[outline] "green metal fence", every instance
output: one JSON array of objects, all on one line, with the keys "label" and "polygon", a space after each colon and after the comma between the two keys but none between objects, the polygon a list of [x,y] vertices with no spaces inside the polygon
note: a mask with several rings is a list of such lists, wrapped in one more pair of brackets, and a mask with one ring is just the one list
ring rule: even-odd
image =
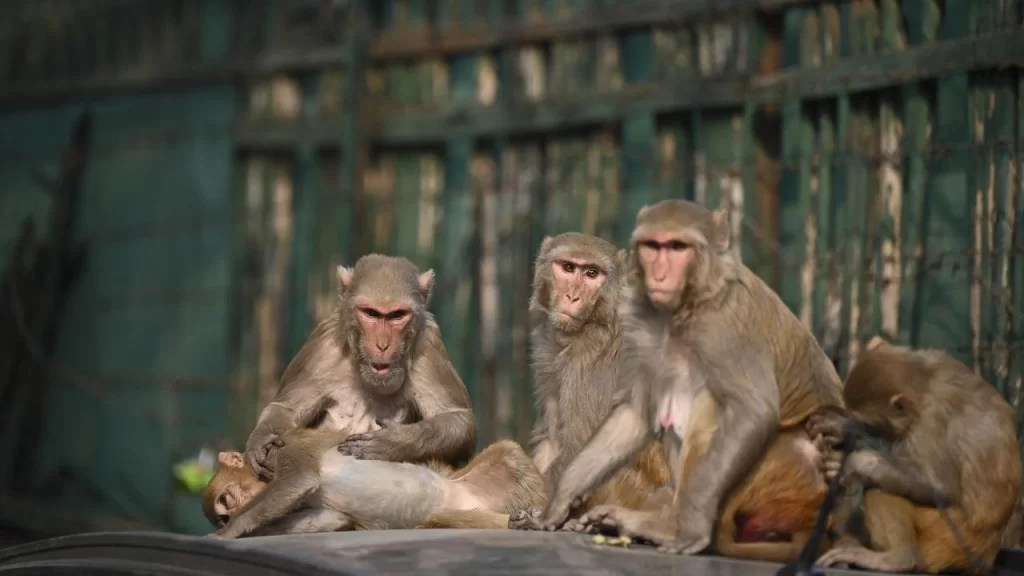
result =
[{"label": "green metal fence", "polygon": [[[49,446],[56,463],[76,462],[109,493],[100,499],[108,509],[128,476],[138,489],[114,512],[181,530],[199,530],[194,501],[170,493],[165,461],[216,440],[238,445],[313,323],[331,308],[335,266],[374,250],[399,254],[438,271],[433,307],[453,360],[471,390],[484,444],[502,436],[524,439],[532,419],[526,310],[533,257],[544,235],[577,229],[623,243],[639,206],[670,196],[728,208],[745,260],[816,334],[844,374],[862,342],[875,333],[914,345],[942,347],[975,367],[1019,406],[1024,292],[1024,211],[1019,171],[1024,117],[1022,8],[1019,0],[905,0],[807,1],[785,0],[477,0],[77,2],[25,2],[19,27],[0,27],[0,178],[13,192],[0,197],[0,241],[8,240],[22,215],[45,213],[46,202],[28,191],[34,166],[55,156],[77,111],[93,108],[98,141],[82,215],[86,239],[108,235],[73,300],[53,362],[96,379],[119,377],[124,384],[99,399],[84,400],[54,371],[54,386],[67,393],[50,402],[80,428],[54,424]],[[166,412],[159,442],[131,407],[150,405]],[[100,459],[65,448],[68,436],[84,438]],[[113,320],[96,304],[101,296],[122,315]],[[200,233],[176,223],[195,217],[206,223]]]}]

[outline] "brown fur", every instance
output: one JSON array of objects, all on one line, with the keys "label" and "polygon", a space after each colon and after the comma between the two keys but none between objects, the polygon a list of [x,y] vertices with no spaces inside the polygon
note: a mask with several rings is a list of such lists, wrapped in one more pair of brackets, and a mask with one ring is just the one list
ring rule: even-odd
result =
[{"label": "brown fur", "polygon": [[[626,270],[626,254],[600,238],[577,233],[567,233],[544,239],[535,262],[534,290],[529,304],[533,327],[531,343],[538,417],[533,436],[532,449],[535,460],[544,473],[549,487],[555,486],[563,469],[579,452],[610,412],[618,383],[616,376],[621,335],[618,307]],[[576,511],[582,513],[597,505],[614,504],[639,509],[650,493],[670,483],[670,471],[658,444],[653,441],[630,466],[624,468],[597,489]],[[566,260],[601,272],[604,283],[591,293],[583,292],[579,310],[570,322],[559,314],[567,285],[560,288],[553,278],[553,266]]]},{"label": "brown fur", "polygon": [[[305,429],[294,429],[284,436],[285,444],[276,454],[277,474],[270,483],[263,482],[243,463],[238,453],[222,453],[222,465],[203,494],[204,512],[213,525],[221,528],[212,535],[219,538],[289,533],[376,529],[388,527],[382,518],[366,510],[377,511],[387,518],[401,517],[408,527],[507,529],[509,513],[524,507],[542,505],[546,502],[543,479],[521,447],[513,441],[499,441],[486,448],[463,468],[456,470],[439,460],[419,465],[388,463],[348,472],[359,483],[339,489],[330,484],[334,479],[322,476],[322,463],[348,435],[345,431]],[[466,507],[447,508],[437,505],[425,510],[412,510],[396,487],[399,476],[406,474],[405,485],[422,481],[422,475],[412,474],[410,467],[428,468],[444,480],[431,481],[445,486]],[[218,507],[217,502],[225,492],[239,492],[232,484],[242,481],[257,488],[246,493],[252,499],[237,498],[230,508]],[[423,513],[418,519],[402,515]],[[225,517],[231,519],[222,526]]]},{"label": "brown fur", "polygon": [[[820,561],[824,566],[844,562],[879,571],[912,571],[935,573],[948,570],[983,571],[993,562],[1019,498],[1021,462],[1012,409],[998,391],[963,364],[938,350],[917,350],[876,341],[859,358],[847,380],[843,395],[851,418],[871,426],[882,439],[892,444],[886,456],[869,449],[853,451],[844,470],[845,483],[863,482],[867,489],[862,507],[863,525],[850,527],[866,535],[857,543],[848,539],[825,554]],[[948,513],[972,553],[966,554],[936,507],[936,499],[946,502]]]},{"label": "brown fur", "polygon": [[[664,551],[689,554],[700,552],[712,544],[717,523],[729,494],[756,470],[779,433],[802,428],[809,417],[824,406],[842,406],[839,377],[815,339],[767,285],[743,265],[731,240],[726,214],[680,200],[668,200],[640,210],[632,242],[632,281],[621,315],[623,326],[622,364],[619,370],[622,398],[579,456],[568,466],[543,515],[533,526],[547,529],[563,525],[573,503],[638,453],[650,441],[655,424],[665,430],[659,434],[671,462],[683,462],[682,445],[700,392],[706,389],[717,406],[720,424],[710,436],[705,453],[693,453],[694,462],[685,483],[678,471],[674,505],[662,516],[648,515],[625,530],[658,543]],[[625,523],[601,510],[602,514],[588,513],[586,520],[623,529]],[[803,496],[808,511],[821,497],[816,488]],[[798,467],[787,481],[799,486]]]},{"label": "brown fur", "polygon": [[[352,432],[341,448],[343,452],[366,459],[417,462],[438,459],[454,464],[472,454],[476,440],[476,427],[467,390],[449,360],[437,325],[427,308],[433,288],[433,270],[421,272],[407,259],[371,254],[360,258],[353,269],[338,267],[339,291],[337,311],[319,323],[283,375],[280,389],[274,400],[264,409],[246,444],[245,459],[264,481],[274,475],[271,453],[282,436],[297,426],[297,415],[327,396],[337,401],[323,422],[325,428]],[[374,372],[373,365],[385,362],[387,373]]]}]

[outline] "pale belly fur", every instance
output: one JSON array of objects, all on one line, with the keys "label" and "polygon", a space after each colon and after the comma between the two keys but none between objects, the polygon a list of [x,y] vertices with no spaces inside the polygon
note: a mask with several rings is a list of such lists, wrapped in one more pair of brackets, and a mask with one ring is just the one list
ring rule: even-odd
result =
[{"label": "pale belly fur", "polygon": [[665,455],[672,470],[674,480],[679,483],[682,462],[680,456],[682,454],[684,441],[689,427],[696,393],[700,386],[691,379],[689,371],[685,369],[685,363],[677,361],[674,373],[664,374],[660,377],[667,380],[663,385],[654,387],[665,391],[660,398],[654,398],[655,402],[653,429],[656,435],[661,436]]},{"label": "pale belly fur", "polygon": [[412,464],[356,459],[330,449],[321,460],[321,484],[319,497],[324,505],[365,521],[374,522],[374,528],[385,529],[411,529],[419,525],[430,511],[444,507],[450,498],[447,479],[426,467]]}]

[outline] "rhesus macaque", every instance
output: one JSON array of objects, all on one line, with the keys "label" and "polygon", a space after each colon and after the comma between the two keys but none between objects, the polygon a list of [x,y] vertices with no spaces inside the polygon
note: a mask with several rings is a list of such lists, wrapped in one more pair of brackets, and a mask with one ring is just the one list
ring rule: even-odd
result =
[{"label": "rhesus macaque", "polygon": [[[705,388],[717,408],[717,425],[684,483],[679,464],[673,470],[677,491],[669,518],[650,512],[627,531],[654,542],[666,552],[693,554],[710,546],[726,497],[756,470],[779,433],[803,427],[811,414],[826,406],[842,406],[839,376],[812,335],[764,282],[743,265],[731,241],[726,211],[712,211],[688,201],[666,200],[640,210],[631,242],[632,290],[622,309],[623,333],[620,399],[605,422],[566,469],[541,518],[533,520],[528,527],[555,529],[563,525],[577,501],[641,451],[657,433],[671,463],[682,463],[684,445],[699,392]],[[601,509],[600,522],[622,528],[620,518]],[[757,514],[781,517],[793,512],[787,510],[759,510]],[[820,499],[808,493],[805,505]],[[763,494],[765,502],[772,502],[775,494]]]},{"label": "rhesus macaque", "polygon": [[[535,265],[534,289],[529,308],[532,322],[531,347],[538,417],[533,433],[532,446],[534,461],[545,477],[549,490],[555,487],[564,468],[576,456],[612,409],[616,391],[621,331],[618,310],[627,271],[627,254],[603,239],[578,233],[565,233],[543,239]],[[648,496],[671,481],[670,471],[657,443],[651,443],[635,462],[600,487],[577,512],[602,504],[616,504],[629,508],[639,508]]]},{"label": "rhesus macaque", "polygon": [[320,427],[324,417],[314,423],[284,433],[282,447],[273,452],[276,474],[269,483],[259,479],[237,451],[219,453],[220,466],[203,495],[203,512],[218,530],[211,535],[217,538],[236,538],[240,536],[370,529],[447,528],[507,529],[510,512],[531,506],[543,506],[546,502],[545,482],[529,457],[516,442],[500,441],[486,448],[459,471],[437,461],[420,464],[365,460],[341,453],[335,448],[346,439],[347,432]]},{"label": "rhesus macaque", "polygon": [[[1018,502],[1021,476],[1021,461],[1012,408],[997,390],[965,365],[941,351],[895,346],[875,337],[859,357],[849,375],[843,391],[848,417],[862,424],[886,445],[880,450],[856,448],[847,459],[840,476],[847,487],[861,485],[865,488],[860,525],[848,527],[863,534],[861,542],[847,535],[819,558],[822,567],[845,563],[876,571],[937,573],[952,570],[981,573],[991,567]],[[841,433],[842,418],[816,418],[810,424],[811,433],[835,436]],[[945,507],[955,532],[941,514],[939,506]]]},{"label": "rhesus macaque", "polygon": [[296,415],[328,395],[337,400],[323,426],[352,433],[339,448],[342,453],[363,459],[418,462],[434,459],[454,464],[470,455],[476,446],[476,427],[467,390],[449,359],[438,327],[427,307],[435,280],[432,269],[421,273],[408,259],[371,254],[359,259],[353,269],[338,266],[339,302],[335,313],[320,322],[283,374],[281,387],[275,399],[262,412],[247,442],[244,458],[263,481],[273,476],[270,453],[281,446],[281,435],[296,427]]}]

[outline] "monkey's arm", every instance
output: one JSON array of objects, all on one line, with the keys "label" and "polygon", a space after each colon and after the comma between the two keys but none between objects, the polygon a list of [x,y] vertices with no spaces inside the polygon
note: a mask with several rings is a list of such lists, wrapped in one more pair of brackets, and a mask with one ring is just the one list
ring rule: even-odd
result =
[{"label": "monkey's arm", "polygon": [[264,527],[253,531],[249,535],[258,536],[345,531],[354,529],[355,525],[346,514],[323,507],[300,509],[287,515],[283,518]]},{"label": "monkey's arm", "polygon": [[916,470],[912,473],[908,473],[908,467],[899,465],[892,456],[887,456],[875,450],[858,450],[851,454],[847,460],[844,472],[844,478],[847,482],[857,480],[864,482],[870,488],[878,488],[887,493],[902,497],[920,506],[935,507],[938,502],[947,506],[955,503],[954,491],[949,487],[945,486],[932,475]]},{"label": "monkey's arm", "polygon": [[[738,483],[757,461],[778,430],[779,406],[778,391],[768,351],[758,349],[719,328],[717,334],[713,331],[700,331],[708,336],[693,348],[693,369],[700,370],[708,387],[721,409],[720,424],[714,433],[706,454],[695,467],[686,485],[680,487],[677,521],[677,539],[674,545],[664,548],[669,552],[691,554],[699,552],[708,546],[721,503],[726,494]],[[745,353],[747,358],[737,358],[737,350]]]},{"label": "monkey's arm", "polygon": [[414,462],[434,459],[453,464],[471,455],[476,446],[476,427],[467,390],[441,347],[434,356],[417,360],[427,364],[414,368],[409,379],[409,394],[422,420],[411,424],[393,424],[375,432],[350,436],[338,447],[341,452],[365,459]]},{"label": "monkey's arm", "polygon": [[279,520],[300,507],[306,499],[319,488],[319,479],[315,472],[296,468],[293,473],[282,474],[251,500],[222,528],[211,535],[217,538],[227,539],[240,537],[262,528],[272,522]]},{"label": "monkey's arm", "polygon": [[622,402],[616,407],[579,454],[566,468],[540,522],[547,529],[555,529],[564,524],[576,502],[608,478],[643,448],[650,437],[649,427],[643,416],[644,412],[631,402]]}]

